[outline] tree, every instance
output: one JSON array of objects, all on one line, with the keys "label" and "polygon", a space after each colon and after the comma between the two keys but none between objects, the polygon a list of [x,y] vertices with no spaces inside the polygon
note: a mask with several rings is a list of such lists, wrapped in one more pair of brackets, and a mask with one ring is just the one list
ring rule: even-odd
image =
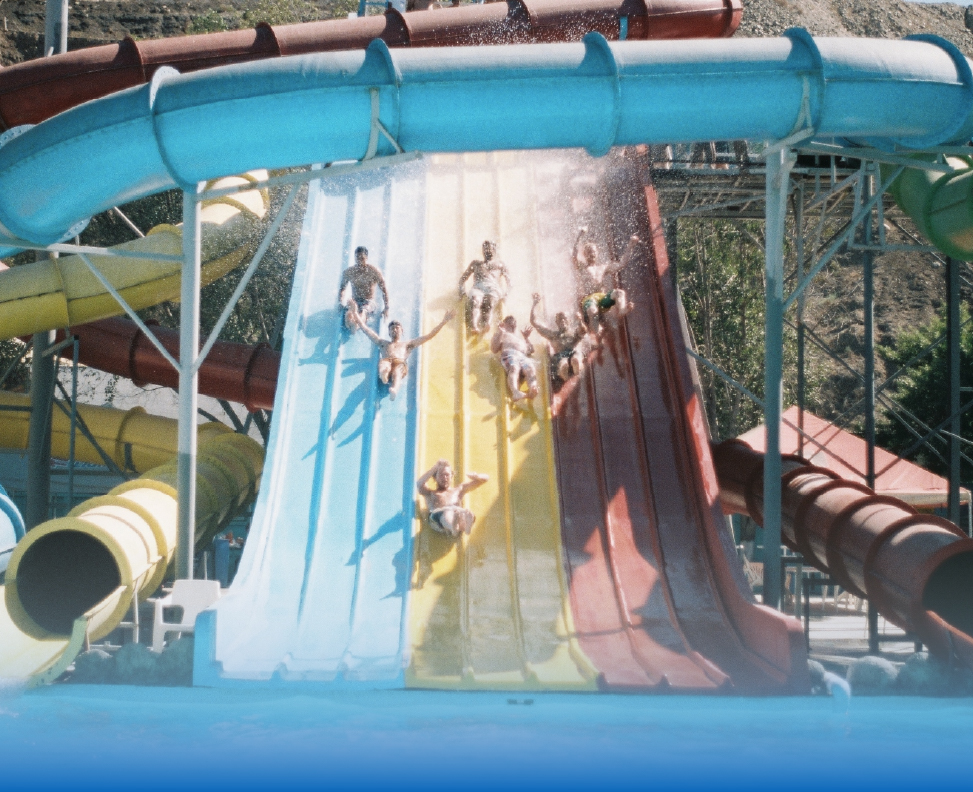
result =
[{"label": "tree", "polygon": [[[877,427],[876,436],[878,444],[898,454],[903,454],[917,442],[916,434],[922,435],[944,422],[949,416],[948,370],[945,311],[931,322],[914,330],[901,333],[893,344],[880,346],[879,350],[895,380],[889,391],[893,399],[915,418],[899,411],[897,418],[889,409],[885,410]],[[973,381],[973,327],[970,322],[970,310],[961,305],[961,350],[960,383],[964,393],[964,399],[968,399]],[[924,445],[908,456],[917,464],[941,474],[947,474],[947,440],[943,434],[931,440],[931,448]],[[968,411],[961,416],[961,437],[973,438],[973,412]],[[964,459],[961,463],[961,479],[964,486],[973,485],[973,467]]]}]

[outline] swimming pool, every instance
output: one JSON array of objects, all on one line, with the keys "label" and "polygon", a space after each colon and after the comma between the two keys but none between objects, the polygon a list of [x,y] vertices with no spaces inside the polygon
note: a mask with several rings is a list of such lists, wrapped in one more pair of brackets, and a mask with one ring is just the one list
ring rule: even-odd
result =
[{"label": "swimming pool", "polygon": [[829,698],[720,698],[545,694],[523,695],[410,691],[351,693],[269,692],[61,685],[26,693],[8,689],[0,697],[0,753],[4,758],[4,787],[99,789],[329,788],[334,789],[694,789],[914,789],[967,780],[973,767],[969,742],[973,724],[973,699],[854,698],[847,705]]}]

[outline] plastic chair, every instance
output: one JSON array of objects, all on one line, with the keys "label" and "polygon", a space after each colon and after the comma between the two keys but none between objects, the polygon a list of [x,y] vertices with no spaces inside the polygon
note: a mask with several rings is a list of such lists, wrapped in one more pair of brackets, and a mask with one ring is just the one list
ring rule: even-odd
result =
[{"label": "plastic chair", "polygon": [[[193,633],[197,615],[217,601],[221,595],[220,582],[209,580],[176,580],[169,595],[151,600],[154,604],[153,639],[152,649],[161,653],[165,642],[166,635],[170,633]],[[177,623],[164,621],[164,608],[182,607],[183,611],[182,620]]]}]

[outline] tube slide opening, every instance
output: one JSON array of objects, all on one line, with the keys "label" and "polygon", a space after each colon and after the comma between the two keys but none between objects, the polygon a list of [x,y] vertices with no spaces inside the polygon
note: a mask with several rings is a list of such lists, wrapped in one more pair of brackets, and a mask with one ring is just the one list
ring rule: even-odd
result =
[{"label": "tube slide opening", "polygon": [[930,577],[923,594],[923,606],[934,612],[953,627],[968,635],[973,635],[973,551],[952,556],[939,565]]},{"label": "tube slide opening", "polygon": [[17,576],[18,595],[25,612],[37,625],[54,634],[70,635],[74,620],[111,594],[120,584],[121,578],[117,563],[108,548],[95,538],[85,533],[70,530],[52,533],[40,538],[27,549],[20,563]]}]

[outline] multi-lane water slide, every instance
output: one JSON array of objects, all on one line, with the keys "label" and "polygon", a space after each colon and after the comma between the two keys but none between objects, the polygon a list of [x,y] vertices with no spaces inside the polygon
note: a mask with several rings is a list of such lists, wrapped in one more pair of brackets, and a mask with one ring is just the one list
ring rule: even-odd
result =
[{"label": "multi-lane water slide", "polygon": [[[746,49],[729,47],[726,51],[680,45],[687,51],[631,45],[614,50],[622,59],[621,81],[612,76],[613,49],[596,38],[588,38],[584,48],[546,47],[500,57],[487,49],[466,52],[466,61],[451,58],[452,53],[436,54],[437,65],[450,73],[462,72],[465,79],[454,81],[447,92],[443,83],[450,80],[429,79],[410,82],[426,65],[412,54],[393,57],[401,77],[401,93],[396,87],[385,84],[385,100],[399,98],[400,125],[386,115],[383,120],[406,148],[442,148],[438,135],[453,133],[447,146],[464,149],[551,144],[566,146],[586,144],[598,150],[612,143],[611,131],[616,132],[614,142],[655,142],[676,139],[742,137],[754,134],[761,137],[782,137],[807,117],[800,100],[807,74],[816,75],[813,45],[797,36],[789,40],[752,43]],[[892,53],[859,47],[853,55],[842,48],[846,42],[823,42],[818,62],[841,74],[834,95],[826,91],[824,106],[808,108],[820,134],[845,136],[889,134],[910,136],[940,131],[942,141],[961,137],[956,131],[965,124],[969,109],[961,73],[957,79],[956,63],[930,42],[898,43],[902,57],[890,76],[885,66],[896,60]],[[102,200],[114,187],[140,182],[146,190],[172,182],[163,171],[173,167],[185,182],[204,177],[209,159],[215,168],[227,167],[214,152],[196,150],[172,123],[177,115],[191,115],[192,101],[180,106],[177,100],[186,94],[179,88],[201,96],[211,89],[206,83],[219,80],[217,72],[196,77],[157,79],[155,127],[166,146],[167,164],[140,171],[133,169],[114,184],[103,184]],[[676,90],[678,81],[689,77],[713,91],[712,97],[734,84],[727,58],[782,100],[775,108],[759,101],[720,114],[700,114],[694,102],[686,100],[687,92]],[[479,124],[472,90],[480,78],[504,76],[509,79],[483,82],[494,88],[500,82],[518,83],[524,105],[541,110],[544,123],[561,122],[546,136],[536,118],[519,118],[513,110],[488,129]],[[346,109],[362,113],[356,125],[365,143],[371,126],[367,97],[358,109],[358,100],[367,88],[380,84],[388,54],[372,47],[363,62],[345,55],[335,57],[358,79],[358,88],[342,92],[350,100]],[[43,239],[56,231],[63,234],[63,222],[90,206],[80,199],[65,208],[34,203],[41,208],[33,218],[37,224],[19,224],[30,239]],[[872,113],[851,115],[840,98],[855,96],[848,83],[860,80],[859,91],[879,77],[892,104],[900,103],[897,113],[888,112],[886,103],[868,107]],[[294,115],[287,116],[287,104],[271,99],[289,82],[299,83],[311,77],[314,67],[328,66],[326,61],[306,65],[312,68],[303,75],[285,67],[266,76],[277,84],[266,93],[286,131],[296,133],[302,128]],[[60,144],[54,141],[70,129],[64,122],[72,112],[50,122],[60,128],[38,137],[45,125],[9,144],[34,140],[30,149],[36,166],[46,152],[56,157]],[[74,121],[97,120],[90,115],[96,105],[109,113],[127,103],[131,107],[137,93],[105,100],[74,111]],[[292,138],[278,161],[309,161],[311,141]],[[256,96],[246,97],[251,91],[259,95],[261,79],[245,81],[246,89],[237,94],[240,112],[254,111],[260,103]],[[0,180],[7,179],[12,190],[25,162],[11,163],[0,150]],[[650,83],[657,87],[664,101],[651,105],[626,101]],[[553,100],[564,90],[587,93],[588,106],[582,102],[567,107]],[[332,148],[324,154],[330,159],[353,155],[343,138],[331,140]],[[597,123],[607,108],[617,107],[614,130]],[[436,95],[445,99],[455,115],[436,113]],[[7,226],[16,225],[9,203],[0,209]],[[422,114],[409,114],[414,99],[427,100]],[[916,104],[929,107],[922,118],[904,111]],[[765,68],[756,70],[752,56],[760,54]],[[424,126],[422,119],[433,116],[437,129]],[[249,156],[242,146],[233,152],[246,162]],[[274,139],[250,139],[258,148]],[[99,196],[91,192],[88,202],[96,206]],[[244,90],[244,81],[232,81],[234,86]],[[878,49],[896,45],[872,43]],[[722,92],[724,98],[734,98],[734,92]],[[181,155],[192,152],[191,162]],[[665,64],[679,59],[675,68]]]}]

